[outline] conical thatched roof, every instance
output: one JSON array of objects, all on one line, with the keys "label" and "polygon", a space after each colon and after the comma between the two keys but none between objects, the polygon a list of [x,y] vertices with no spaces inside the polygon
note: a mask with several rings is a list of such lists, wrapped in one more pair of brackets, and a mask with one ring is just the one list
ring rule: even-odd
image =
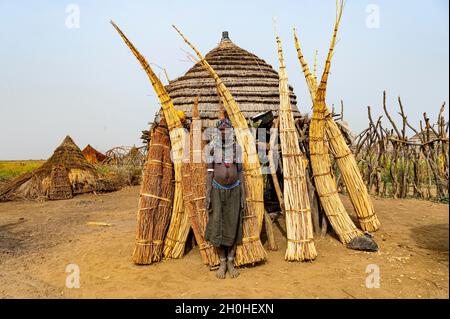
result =
[{"label": "conical thatched roof", "polygon": [[[205,57],[218,74],[239,104],[245,117],[249,118],[264,112],[271,111],[277,116],[279,108],[279,88],[278,73],[267,63],[255,55],[235,45],[228,37],[228,33],[224,32],[220,44],[208,53]],[[197,63],[182,76],[170,82],[166,88],[176,108],[185,112],[187,117],[191,118],[191,110],[195,97],[199,96],[198,107],[202,119],[216,120],[219,114],[220,104],[214,81],[200,63]],[[292,107],[294,108],[294,116],[299,117],[296,105],[296,97],[291,86],[289,87]],[[210,126],[210,123],[205,123],[204,126]]]},{"label": "conical thatched roof", "polygon": [[[34,171],[20,176],[8,183],[0,189],[0,200],[27,199],[48,198],[52,185],[56,185],[51,177],[55,175],[55,169],[62,171],[63,167],[67,173],[67,176],[70,182],[70,186],[73,194],[77,194],[94,191],[97,189],[98,174],[93,166],[86,160],[78,146],[74,142],[70,136],[66,136],[61,145],[56,148],[52,156],[40,167]],[[58,178],[62,178],[59,173]]]},{"label": "conical thatched roof", "polygon": [[62,143],[56,148],[53,154],[36,172],[36,174],[39,174],[51,172],[53,166],[59,164],[64,165],[67,170],[77,169],[91,171],[96,173],[94,166],[89,163],[88,162],[83,155],[79,147],[78,147],[70,136],[66,136]]},{"label": "conical thatched roof", "polygon": [[104,161],[107,157],[107,156],[98,151],[89,144],[82,150],[83,157],[84,156],[89,163],[94,164],[100,163]]}]

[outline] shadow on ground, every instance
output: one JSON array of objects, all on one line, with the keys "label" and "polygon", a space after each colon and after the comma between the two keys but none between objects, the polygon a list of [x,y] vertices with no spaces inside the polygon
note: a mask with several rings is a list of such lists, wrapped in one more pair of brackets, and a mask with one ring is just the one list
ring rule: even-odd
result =
[{"label": "shadow on ground", "polygon": [[436,252],[441,253],[447,252],[447,259],[448,261],[449,241],[449,224],[434,224],[424,226],[416,227],[411,230],[411,238],[417,243],[419,247]]},{"label": "shadow on ground", "polygon": [[24,222],[22,219],[17,222],[1,225],[0,226],[0,263],[3,258],[1,258],[1,254],[9,254],[13,253],[17,251],[21,248],[23,244],[23,240],[20,232],[14,231],[16,227]]}]

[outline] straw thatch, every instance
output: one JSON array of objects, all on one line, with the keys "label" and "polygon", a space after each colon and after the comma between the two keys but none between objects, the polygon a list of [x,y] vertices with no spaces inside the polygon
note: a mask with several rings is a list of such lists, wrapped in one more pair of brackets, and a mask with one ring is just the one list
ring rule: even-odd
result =
[{"label": "straw thatch", "polygon": [[[228,33],[224,32],[221,41],[218,46],[205,55],[205,59],[217,73],[238,104],[243,115],[247,119],[264,112],[271,111],[277,116],[279,107],[278,74],[270,65],[255,55],[235,45],[228,37]],[[184,111],[188,118],[192,118],[191,109],[195,99],[198,95],[200,116],[204,127],[212,127],[220,111],[220,103],[214,79],[208,74],[199,61],[182,76],[170,82],[166,89],[172,99],[175,108]],[[296,97],[291,86],[289,89],[290,100],[295,118],[300,116],[296,106]]]},{"label": "straw thatch", "polygon": [[102,153],[98,151],[89,144],[82,150],[82,152],[87,161],[92,164],[102,163],[103,161],[107,159],[107,156]]},{"label": "straw thatch", "polygon": [[48,199],[53,200],[69,199],[73,197],[72,190],[68,173],[67,169],[62,165],[54,165],[50,177],[50,184],[48,194]]},{"label": "straw thatch", "polygon": [[[51,157],[40,167],[31,173],[27,173],[14,179],[5,185],[0,190],[0,200],[27,199],[43,199],[48,198],[51,187],[58,187],[64,185],[64,171],[54,167],[60,166],[64,167],[67,172],[70,183],[72,194],[79,194],[94,191],[97,189],[99,177],[93,165],[86,160],[78,146],[74,142],[70,136],[66,136],[62,144],[56,149]],[[60,195],[64,198],[69,197],[67,193],[67,184],[66,186],[65,195]],[[59,173],[55,171],[53,174],[54,178],[52,180],[52,173],[53,169],[61,171]],[[57,196],[52,192],[53,196]]]}]

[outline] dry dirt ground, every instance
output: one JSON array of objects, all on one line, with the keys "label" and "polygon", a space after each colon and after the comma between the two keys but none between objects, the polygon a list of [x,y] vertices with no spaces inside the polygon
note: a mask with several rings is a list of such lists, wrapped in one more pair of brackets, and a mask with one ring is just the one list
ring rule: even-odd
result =
[{"label": "dry dirt ground", "polygon": [[[63,201],[0,203],[0,297],[5,298],[445,298],[449,298],[448,244],[449,226],[448,205],[415,200],[401,200],[373,199],[383,228],[374,235],[381,249],[376,254],[348,250],[331,235],[316,241],[319,256],[314,262],[300,263],[288,263],[283,260],[285,246],[282,227],[275,226],[279,250],[268,254],[268,261],[261,265],[241,269],[241,276],[236,279],[219,280],[202,264],[196,246],[181,260],[169,260],[150,266],[137,266],[131,263],[130,256],[133,249],[136,211],[139,187],[130,187],[114,193],[98,195],[90,194]],[[67,264],[78,264],[80,271],[80,288],[66,288]],[[380,288],[367,289],[365,282],[368,275],[366,269],[372,263],[379,267],[381,281]],[[106,222],[113,226],[90,226],[87,222]],[[346,207],[352,211],[348,198],[343,197]]]}]

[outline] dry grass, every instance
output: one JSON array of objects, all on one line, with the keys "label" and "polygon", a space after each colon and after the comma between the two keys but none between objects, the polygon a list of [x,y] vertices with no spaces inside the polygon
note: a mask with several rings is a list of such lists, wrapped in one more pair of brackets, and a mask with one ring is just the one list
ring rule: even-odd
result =
[{"label": "dry grass", "polygon": [[121,187],[137,185],[141,183],[142,166],[129,164],[125,165],[107,164],[103,164],[101,165],[97,165],[95,166],[102,179],[107,181],[111,183],[117,188],[121,188]]},{"label": "dry grass", "polygon": [[4,182],[23,174],[30,172],[36,169],[42,165],[46,160],[14,160],[12,161],[0,161],[0,182]]}]

